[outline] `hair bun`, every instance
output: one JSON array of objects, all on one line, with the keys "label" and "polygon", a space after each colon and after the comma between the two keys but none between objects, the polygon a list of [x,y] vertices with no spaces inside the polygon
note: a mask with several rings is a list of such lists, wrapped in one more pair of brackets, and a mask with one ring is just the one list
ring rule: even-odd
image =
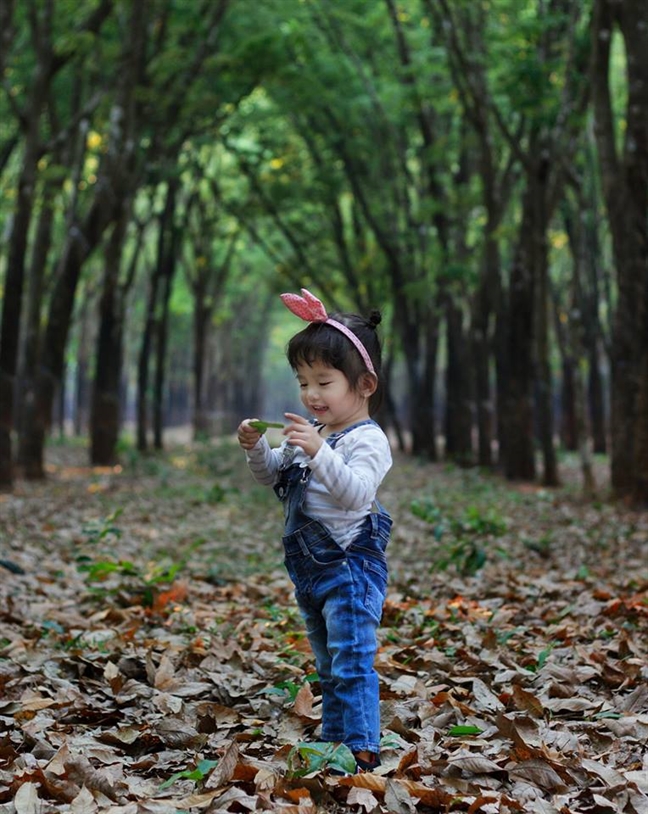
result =
[{"label": "hair bun", "polygon": [[382,320],[382,316],[380,311],[376,309],[372,309],[368,317],[368,321],[372,328],[376,328],[380,324]]}]

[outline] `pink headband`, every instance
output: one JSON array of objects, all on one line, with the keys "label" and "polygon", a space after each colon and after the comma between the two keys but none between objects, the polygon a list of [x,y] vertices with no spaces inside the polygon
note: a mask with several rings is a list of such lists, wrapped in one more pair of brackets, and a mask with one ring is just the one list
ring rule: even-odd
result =
[{"label": "pink headband", "polygon": [[369,372],[376,376],[375,370],[368,352],[362,342],[353,331],[338,321],[330,319],[322,302],[307,290],[302,288],[302,296],[290,293],[285,293],[280,295],[283,302],[290,311],[307,322],[324,323],[334,327],[345,335],[353,344],[360,354]]}]

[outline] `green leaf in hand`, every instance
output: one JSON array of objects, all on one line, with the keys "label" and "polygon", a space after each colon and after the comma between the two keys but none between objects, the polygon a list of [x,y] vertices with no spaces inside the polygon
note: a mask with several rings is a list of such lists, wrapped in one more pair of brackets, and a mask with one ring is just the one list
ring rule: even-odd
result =
[{"label": "green leaf in hand", "polygon": [[248,422],[250,426],[262,434],[269,428],[275,428],[280,429],[284,426],[282,423],[274,422],[270,422],[259,420],[252,420]]}]

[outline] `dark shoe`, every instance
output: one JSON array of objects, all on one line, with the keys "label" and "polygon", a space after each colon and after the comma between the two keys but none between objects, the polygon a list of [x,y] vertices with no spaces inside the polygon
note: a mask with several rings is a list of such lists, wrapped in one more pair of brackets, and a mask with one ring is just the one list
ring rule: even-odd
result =
[{"label": "dark shoe", "polygon": [[355,755],[356,765],[357,766],[356,773],[368,772],[372,772],[381,765],[380,757],[376,754],[373,754],[371,760],[367,761]]},{"label": "dark shoe", "polygon": [[[378,755],[374,754],[369,762],[355,755],[356,767],[354,774],[359,774],[373,771],[382,764]],[[350,773],[336,768],[328,768],[327,770],[330,775],[337,776],[350,776]]]}]

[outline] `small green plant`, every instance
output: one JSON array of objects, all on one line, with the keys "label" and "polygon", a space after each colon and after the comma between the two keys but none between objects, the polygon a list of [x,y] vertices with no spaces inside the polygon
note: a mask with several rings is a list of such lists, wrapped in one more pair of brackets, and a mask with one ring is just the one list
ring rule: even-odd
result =
[{"label": "small green plant", "polygon": [[[287,699],[290,703],[294,703],[301,688],[302,684],[289,679],[282,681],[267,689],[263,690],[263,694],[270,695],[279,695]],[[320,680],[317,672],[312,672],[305,676],[305,681],[312,684]]]},{"label": "small green plant", "polygon": [[264,694],[271,695],[279,695],[287,699],[292,703],[294,703],[300,689],[301,685],[293,681],[288,680],[286,681],[282,681],[272,687],[264,690]]},{"label": "small green plant", "polygon": [[183,779],[193,780],[197,783],[202,782],[209,774],[212,770],[218,764],[218,760],[211,760],[205,759],[198,762],[195,768],[176,772],[160,785],[160,790],[166,789],[172,785],[178,780]]},{"label": "small green plant", "polygon": [[473,575],[481,569],[486,561],[486,552],[479,542],[479,538],[503,535],[507,528],[506,521],[492,508],[483,510],[475,506],[468,506],[462,514],[454,516],[444,513],[432,497],[412,500],[410,507],[413,514],[432,526],[434,538],[441,543],[433,563],[434,569],[445,570],[453,565],[461,575]]},{"label": "small green plant", "polygon": [[[87,545],[93,552],[81,552],[76,558],[78,572],[85,574],[92,593],[103,600],[108,596],[119,596],[128,604],[138,603],[145,607],[153,607],[161,586],[169,586],[175,579],[181,567],[177,564],[167,564],[144,568],[129,560],[116,559],[108,551],[121,536],[121,529],[114,523],[123,510],[118,508],[111,515],[88,522],[83,529]],[[111,576],[119,577],[119,580],[110,580]]]},{"label": "small green plant", "polygon": [[227,490],[218,483],[214,483],[207,491],[205,496],[205,500],[208,504],[213,505],[223,502],[226,498]]},{"label": "small green plant", "polygon": [[346,745],[326,742],[317,742],[313,743],[298,743],[290,751],[287,761],[287,776],[293,778],[302,777],[312,772],[328,769],[333,769],[339,772],[350,774],[354,774],[356,770],[356,763],[353,754]]},{"label": "small green plant", "polygon": [[475,506],[468,506],[462,517],[456,522],[461,530],[473,534],[486,536],[491,535],[496,537],[501,536],[506,532],[507,528],[505,521],[492,507],[484,511]]},{"label": "small green plant", "polygon": [[435,539],[439,540],[447,530],[448,526],[442,515],[440,508],[434,502],[431,498],[425,498],[421,500],[416,499],[411,502],[411,510],[413,514],[432,526]]},{"label": "small green plant", "polygon": [[95,545],[110,538],[120,539],[122,533],[120,528],[115,523],[124,510],[119,508],[107,516],[90,521],[83,527],[82,531],[86,539],[89,544]]},{"label": "small green plant", "polygon": [[528,669],[534,672],[537,672],[543,668],[555,645],[554,643],[550,643],[548,646],[539,653],[535,664],[527,665]]}]

